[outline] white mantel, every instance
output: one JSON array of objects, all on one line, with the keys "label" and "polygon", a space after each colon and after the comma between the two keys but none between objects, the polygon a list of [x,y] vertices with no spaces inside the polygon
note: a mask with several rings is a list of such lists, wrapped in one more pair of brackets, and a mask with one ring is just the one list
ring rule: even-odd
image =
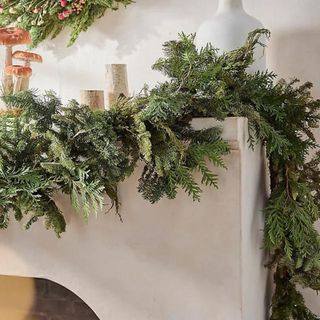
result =
[{"label": "white mantel", "polygon": [[[92,216],[87,226],[80,216],[73,211],[67,198],[59,197],[59,204],[67,217],[68,230],[59,241],[52,232],[44,230],[40,222],[27,231],[21,230],[21,226],[13,221],[8,230],[0,232],[0,274],[47,278],[65,286],[80,296],[96,313],[101,320],[231,320],[264,320],[269,300],[268,289],[268,274],[264,266],[264,255],[261,249],[263,220],[262,211],[266,195],[265,162],[263,149],[257,147],[254,152],[247,147],[247,121],[242,118],[228,118],[224,123],[224,136],[231,142],[232,152],[226,159],[228,170],[218,169],[220,190],[205,188],[201,203],[193,203],[189,197],[180,192],[176,200],[162,200],[158,205],[152,205],[142,199],[136,189],[141,168],[137,168],[136,174],[121,185],[119,190],[122,204],[121,213],[124,219],[123,225],[114,214]],[[199,126],[199,119],[193,124]]]}]

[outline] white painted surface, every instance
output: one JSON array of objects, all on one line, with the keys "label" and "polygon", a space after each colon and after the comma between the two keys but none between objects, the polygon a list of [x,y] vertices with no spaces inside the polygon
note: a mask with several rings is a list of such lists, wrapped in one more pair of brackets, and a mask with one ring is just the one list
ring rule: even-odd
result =
[{"label": "white painted surface", "polygon": [[[154,206],[142,199],[136,191],[139,168],[134,176],[120,186],[119,190],[122,204],[121,213],[124,219],[123,225],[113,214],[91,217],[89,225],[85,225],[79,216],[71,209],[69,200],[64,197],[58,197],[59,203],[68,220],[68,230],[61,240],[55,238],[54,234],[45,230],[41,224],[34,225],[28,232],[22,231],[18,224],[12,223],[9,229],[0,233],[0,274],[41,277],[56,281],[78,294],[97,314],[101,320],[206,320],[219,319],[264,320],[266,312],[267,272],[263,265],[263,254],[260,250],[262,238],[262,212],[265,190],[263,155],[258,147],[254,153],[246,147],[246,121],[241,118],[229,118],[224,125],[226,137],[233,141],[233,151],[226,158],[228,170],[215,170],[220,174],[219,190],[205,188],[201,203],[195,203],[181,192],[175,200],[164,200]],[[253,161],[249,169],[245,162],[249,156]],[[249,187],[250,197],[246,194]]]},{"label": "white painted surface", "polygon": [[[243,7],[242,0],[219,0],[219,5],[216,14],[201,24],[197,31],[196,43],[198,48],[200,49],[204,47],[209,43],[224,52],[227,52],[241,47],[246,40],[249,33],[256,29],[264,28],[263,27],[262,23],[255,18],[246,13]],[[266,69],[266,59],[263,53],[263,48],[257,46],[255,56],[256,61],[251,68],[254,71],[261,70],[262,71]]]},{"label": "white painted surface", "polygon": [[[153,84],[163,78],[157,73],[152,71],[150,66],[161,53],[161,44],[166,40],[176,38],[179,32],[184,31],[188,33],[195,32],[203,21],[212,17],[218,6],[218,0],[169,0],[137,0],[135,4],[124,10],[108,14],[97,22],[87,33],[81,35],[77,44],[70,48],[65,48],[64,44],[67,40],[66,33],[51,42],[47,42],[36,51],[43,55],[45,61],[43,65],[34,65],[34,75],[30,86],[46,89],[54,89],[66,100],[72,98],[79,98],[79,89],[104,89],[104,65],[108,63],[128,63],[129,83],[131,92],[139,92],[145,82]],[[290,78],[296,76],[304,80],[310,80],[316,85],[314,92],[315,96],[320,97],[320,74],[319,70],[320,58],[320,0],[244,0],[244,9],[251,15],[261,21],[263,25],[272,31],[272,36],[267,49],[267,67],[276,72],[282,77]],[[308,296],[308,300],[313,310],[320,314],[320,298],[310,292]],[[23,236],[36,239],[37,233]],[[83,227],[83,233],[89,232],[88,228]],[[109,228],[115,228],[113,222]],[[29,255],[29,249],[23,255]],[[91,270],[95,272],[95,267]]]},{"label": "white painted surface", "polygon": [[[161,1],[149,0],[137,0],[135,4],[124,10],[107,14],[85,33],[81,35],[78,42],[70,48],[64,47],[67,40],[67,31],[52,41],[44,43],[37,51],[44,56],[44,65],[35,64],[33,80],[30,86],[48,89],[54,89],[66,99],[79,97],[79,89],[104,89],[104,65],[108,63],[127,63],[131,91],[139,92],[145,82],[153,84],[162,78],[158,73],[151,70],[150,66],[161,53],[161,45],[164,41],[176,38],[178,33],[182,31],[189,33],[195,32],[203,21],[212,17],[216,11],[218,4],[218,0],[198,0],[195,4],[194,0],[165,0]],[[320,75],[315,66],[319,64],[320,32],[320,21],[319,17],[320,5],[319,0],[244,0],[244,9],[272,31],[272,38],[267,49],[268,67],[286,77],[298,76],[304,79],[308,79],[319,85]]]}]

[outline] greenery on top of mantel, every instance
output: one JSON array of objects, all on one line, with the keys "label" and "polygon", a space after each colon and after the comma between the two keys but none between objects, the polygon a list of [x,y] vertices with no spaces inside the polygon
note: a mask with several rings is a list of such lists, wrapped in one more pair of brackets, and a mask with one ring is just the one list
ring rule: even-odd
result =
[{"label": "greenery on top of mantel", "polygon": [[118,10],[121,5],[126,6],[134,2],[132,0],[5,0],[0,2],[0,26],[5,27],[13,24],[30,32],[32,39],[32,46],[35,47],[41,42],[48,38],[55,38],[65,27],[71,27],[71,32],[69,45],[72,45],[76,40],[81,32],[85,31],[93,24],[95,20],[103,16],[107,10]]},{"label": "greenery on top of mantel", "polygon": [[[267,30],[261,29],[251,33],[242,48],[219,55],[216,49],[208,46],[198,53],[194,44],[194,36],[181,35],[180,40],[167,42],[164,46],[164,57],[155,62],[154,69],[164,73],[169,79],[150,90],[146,88],[143,94],[129,99],[120,99],[111,110],[94,111],[73,101],[65,107],[53,93],[42,95],[30,91],[2,97],[9,108],[0,114],[0,208],[1,226],[6,227],[13,216],[19,221],[27,218],[26,228],[43,216],[48,228],[53,228],[59,236],[65,229],[65,220],[53,197],[58,192],[69,194],[73,204],[87,219],[91,209],[102,207],[102,196],[104,192],[108,194],[120,216],[119,204],[117,198],[117,184],[132,174],[138,160],[142,161],[145,167],[139,182],[139,190],[144,198],[154,203],[164,197],[175,198],[178,188],[182,188],[195,200],[200,200],[201,186],[193,178],[193,171],[200,171],[203,185],[218,186],[217,176],[207,166],[208,162],[224,167],[223,157],[229,152],[229,146],[221,137],[220,129],[215,127],[204,130],[195,130],[190,125],[190,120],[195,117],[213,117],[221,121],[229,116],[248,117],[251,146],[262,142],[266,147],[270,170],[271,194],[264,212],[265,218],[265,247],[270,253],[269,268],[275,271],[274,279],[276,287],[273,298],[271,320],[314,320],[319,318],[306,307],[302,294],[297,290],[298,285],[320,291],[320,237],[314,226],[320,215],[320,156],[319,147],[313,135],[313,129],[318,127],[320,102],[312,98],[310,91],[312,85],[308,83],[300,85],[297,80],[276,82],[276,75],[270,71],[248,74],[247,69],[253,62],[253,54],[261,36],[270,35]],[[316,156],[308,162],[307,157],[311,150]]]}]

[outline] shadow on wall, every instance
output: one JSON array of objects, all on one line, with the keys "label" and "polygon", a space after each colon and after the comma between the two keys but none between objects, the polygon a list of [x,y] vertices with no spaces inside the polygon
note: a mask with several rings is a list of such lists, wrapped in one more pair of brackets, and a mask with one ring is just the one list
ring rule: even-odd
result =
[{"label": "shadow on wall", "polygon": [[[76,43],[72,46],[68,48],[66,46],[69,35],[69,30],[64,30],[55,40],[46,41],[43,45],[44,49],[53,51],[58,61],[74,54],[80,48],[90,43],[92,50],[96,49],[105,50],[107,40],[115,41],[119,57],[132,53],[141,41],[145,40],[152,36],[157,36],[160,32],[162,27],[171,21],[177,21],[177,12],[180,18],[192,19],[199,20],[203,20],[203,12],[208,12],[207,7],[208,5],[206,0],[199,0],[196,7],[193,2],[186,2],[182,5],[181,1],[171,0],[156,1],[144,0],[137,0],[136,2],[125,9],[113,12],[107,12],[105,16],[95,22],[94,28],[90,27],[88,31],[81,34]],[[172,35],[176,36],[177,33],[182,31],[183,27],[176,24],[177,30],[172,30]],[[215,5],[213,0],[212,11],[214,13]],[[189,32],[194,32],[197,30],[186,30]]]},{"label": "shadow on wall", "polygon": [[276,70],[278,75],[286,79],[298,78],[302,81],[311,81],[314,85],[313,93],[315,97],[320,97],[320,72],[315,71],[320,65],[320,25],[318,30],[298,30],[300,31],[273,34],[270,44],[270,48],[268,51],[270,62],[269,64],[272,70]]}]

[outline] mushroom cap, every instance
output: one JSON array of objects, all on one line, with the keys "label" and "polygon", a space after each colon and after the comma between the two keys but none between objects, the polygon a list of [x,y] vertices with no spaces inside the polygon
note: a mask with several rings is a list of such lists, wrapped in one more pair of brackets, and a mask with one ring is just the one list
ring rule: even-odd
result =
[{"label": "mushroom cap", "polygon": [[6,28],[0,28],[0,45],[12,46],[14,45],[25,44],[29,44],[32,42],[30,34],[25,30],[20,28],[14,27],[10,27]]},{"label": "mushroom cap", "polygon": [[12,56],[15,59],[24,61],[28,61],[33,62],[42,63],[43,61],[42,57],[38,54],[30,52],[20,51],[15,51]]},{"label": "mushroom cap", "polygon": [[32,69],[29,67],[22,66],[18,65],[10,65],[5,68],[5,74],[8,75],[25,78],[30,77],[32,74]]}]

